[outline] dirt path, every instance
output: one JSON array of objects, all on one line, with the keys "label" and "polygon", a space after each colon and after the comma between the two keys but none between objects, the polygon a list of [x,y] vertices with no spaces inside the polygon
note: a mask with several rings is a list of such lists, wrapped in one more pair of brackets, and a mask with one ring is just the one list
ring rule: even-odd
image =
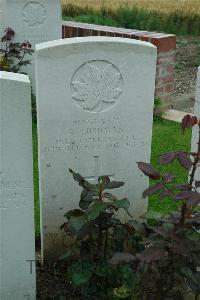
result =
[{"label": "dirt path", "polygon": [[182,37],[177,39],[176,67],[175,68],[175,83],[173,97],[173,104],[175,109],[183,110],[188,111],[192,111],[194,103],[194,99],[196,86],[196,81],[197,69],[200,64],[200,37]]}]

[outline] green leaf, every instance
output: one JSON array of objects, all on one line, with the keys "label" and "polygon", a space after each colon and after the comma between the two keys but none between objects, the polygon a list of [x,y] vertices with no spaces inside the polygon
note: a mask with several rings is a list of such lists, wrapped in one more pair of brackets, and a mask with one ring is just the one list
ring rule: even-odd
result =
[{"label": "green leaf", "polygon": [[126,183],[123,182],[111,181],[112,182],[108,182],[104,184],[104,189],[113,189],[118,188],[124,185]]},{"label": "green leaf", "polygon": [[143,216],[142,214],[142,218],[148,219],[152,220],[150,219],[155,220],[160,218],[163,216],[161,214],[153,210],[148,210]]},{"label": "green leaf", "polygon": [[80,231],[83,226],[87,223],[87,219],[85,215],[80,215],[82,216],[72,216],[69,221],[69,226],[71,226],[74,230],[76,233]]},{"label": "green leaf", "polygon": [[78,173],[76,173],[71,169],[69,169],[70,173],[74,174],[73,175],[74,180],[78,182],[81,187],[90,191],[98,191],[98,186],[100,185],[92,184],[91,184],[86,180]]},{"label": "green leaf", "polygon": [[111,201],[116,201],[117,199],[117,197],[116,197],[110,193],[105,192],[104,194],[103,192],[103,198],[105,198]]},{"label": "green leaf", "polygon": [[74,285],[79,286],[84,284],[88,282],[90,279],[92,275],[92,270],[79,270],[79,272],[74,272],[72,275],[72,280],[74,284]]},{"label": "green leaf", "polygon": [[88,208],[87,212],[87,216],[89,221],[96,219],[100,214],[102,212],[106,210],[106,204],[102,202],[97,202],[93,204],[93,205]]},{"label": "green leaf", "polygon": [[193,270],[192,270],[189,268],[182,268],[181,270],[181,274],[187,278],[189,285],[192,290],[195,294],[199,294],[200,292],[200,283],[199,285],[200,279],[200,272]]},{"label": "green leaf", "polygon": [[86,210],[90,205],[93,201],[94,197],[97,197],[98,195],[98,193],[94,191],[88,191],[87,189],[83,189],[81,194],[81,198],[79,204],[80,208],[84,210]]},{"label": "green leaf", "polygon": [[112,207],[113,206],[118,209],[121,208],[125,209],[126,210],[129,208],[130,204],[129,200],[126,198],[118,200],[117,200],[112,203]]},{"label": "green leaf", "polygon": [[141,235],[145,236],[147,231],[147,225],[144,223],[139,222],[135,220],[130,220],[128,221],[128,225],[129,225],[134,228],[135,231]]},{"label": "green leaf", "polygon": [[87,284],[90,279],[92,275],[94,269],[94,265],[87,261],[78,261],[71,264],[68,269],[68,272],[72,280],[73,284],[79,287],[82,285]]},{"label": "green leaf", "polygon": [[76,217],[81,216],[85,213],[81,210],[79,209],[74,209],[69,211],[64,215],[68,220],[73,216]]},{"label": "green leaf", "polygon": [[61,255],[58,259],[59,260],[65,260],[71,256],[72,254],[72,250],[70,249],[71,250],[67,250],[65,254]]},{"label": "green leaf", "polygon": [[200,234],[199,232],[192,229],[188,229],[185,234],[186,237],[191,240],[196,242],[199,241],[200,241]]}]

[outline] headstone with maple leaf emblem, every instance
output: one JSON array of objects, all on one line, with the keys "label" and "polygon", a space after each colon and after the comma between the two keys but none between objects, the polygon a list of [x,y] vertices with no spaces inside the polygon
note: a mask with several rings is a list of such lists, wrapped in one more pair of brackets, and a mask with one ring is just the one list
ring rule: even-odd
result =
[{"label": "headstone with maple leaf emblem", "polygon": [[[0,11],[2,12],[0,18],[0,33],[2,37],[4,29],[8,27],[12,28],[15,32],[14,42],[19,42],[28,41],[32,44],[33,48],[36,44],[62,38],[62,25],[61,8],[61,4],[60,0],[52,0],[48,1],[44,0],[0,0]],[[34,94],[35,94],[35,80],[34,61],[33,61],[31,65],[25,66],[23,71],[30,76]],[[26,58],[34,60],[34,57],[28,57]]]},{"label": "headstone with maple leaf emblem", "polygon": [[[77,207],[79,202],[80,192],[67,170],[71,168],[91,182],[96,182],[99,176],[106,175],[114,179],[126,182],[125,186],[116,192],[117,196],[126,196],[131,202],[130,213],[137,218],[145,212],[146,204],[142,197],[142,193],[148,184],[147,178],[141,174],[137,167],[137,161],[150,161],[155,78],[156,60],[156,48],[148,43],[129,39],[102,37],[89,37],[87,38],[74,38],[66,40],[54,41],[36,46],[36,58],[37,72],[36,76],[39,141],[40,196],[42,205],[42,233],[44,258],[56,257],[63,252],[63,237],[59,227],[64,221],[64,212]],[[128,217],[123,214],[122,218]]]}]

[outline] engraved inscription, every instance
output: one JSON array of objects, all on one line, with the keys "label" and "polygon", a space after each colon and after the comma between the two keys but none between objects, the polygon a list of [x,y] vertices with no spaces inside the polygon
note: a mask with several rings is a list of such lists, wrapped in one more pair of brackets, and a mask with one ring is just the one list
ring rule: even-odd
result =
[{"label": "engraved inscription", "polygon": [[72,96],[78,106],[87,111],[96,113],[110,109],[115,103],[119,97],[122,92],[122,76],[118,68],[109,62],[97,60],[88,62],[81,66],[75,73],[72,79],[71,86]]},{"label": "engraved inscription", "polygon": [[99,163],[100,157],[96,155],[94,157],[93,155],[94,162],[94,166],[93,175],[89,176],[85,177],[87,176],[83,177],[88,180],[96,181],[96,182],[98,181],[98,177],[101,176],[107,176],[111,178],[109,179],[113,179],[114,175],[113,173],[111,174],[107,174],[105,173],[101,174],[100,171],[100,161]]},{"label": "engraved inscription", "polygon": [[46,145],[42,149],[42,153],[48,153],[69,152],[73,153],[80,152],[86,152],[92,150],[107,150],[109,149],[114,151],[124,147],[128,148],[133,147],[147,147],[148,143],[143,141],[142,137],[138,137],[130,132],[126,132],[121,124],[120,117],[116,117],[118,116],[108,119],[103,118],[99,119],[90,119],[74,120],[70,128],[66,128],[62,136],[56,138],[55,141]]},{"label": "engraved inscription", "polygon": [[22,14],[24,22],[30,27],[33,28],[37,28],[45,22],[46,18],[46,9],[41,3],[34,1],[27,3],[24,7],[22,11]]},{"label": "engraved inscription", "polygon": [[22,186],[22,182],[20,180],[16,181],[10,181],[6,180],[1,177],[0,178],[0,188],[1,192],[0,205],[0,210],[4,210],[10,208],[25,208],[27,205],[27,192],[29,189]]}]

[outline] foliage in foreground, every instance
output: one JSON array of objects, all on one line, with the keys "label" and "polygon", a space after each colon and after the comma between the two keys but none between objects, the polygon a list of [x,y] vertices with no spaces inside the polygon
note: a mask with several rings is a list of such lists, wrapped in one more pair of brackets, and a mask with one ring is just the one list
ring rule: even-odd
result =
[{"label": "foliage in foreground", "polygon": [[32,55],[33,51],[32,46],[28,41],[25,41],[21,43],[17,42],[13,43],[13,39],[15,35],[15,31],[11,28],[7,28],[4,30],[4,34],[1,38],[1,42],[0,55],[0,71],[5,71],[17,73],[21,72],[21,67],[26,66],[31,63],[30,59],[26,59],[27,54],[28,55]]},{"label": "foliage in foreground", "polygon": [[121,209],[128,211],[129,202],[126,198],[118,199],[107,190],[118,188],[125,183],[112,181],[107,176],[99,177],[97,184],[91,184],[80,175],[70,170],[74,178],[82,188],[79,208],[66,213],[67,222],[60,227],[71,238],[70,247],[61,259],[66,261],[68,265],[67,273],[74,286],[79,288],[85,299],[123,299],[158,300],[177,299],[183,300],[190,289],[197,300],[200,294],[200,273],[198,269],[200,265],[200,213],[199,209],[200,197],[198,190],[200,182],[194,178],[200,163],[200,122],[197,118],[186,115],[181,123],[183,131],[189,127],[198,126],[199,134],[197,151],[188,153],[179,151],[171,151],[160,156],[159,162],[162,166],[178,160],[182,167],[189,172],[189,182],[174,184],[175,176],[169,172],[162,174],[147,163],[138,161],[138,168],[147,176],[156,183],[142,193],[144,198],[153,194],[159,194],[160,201],[165,201],[165,197],[169,197],[178,204],[177,209],[164,216],[150,210],[146,215],[147,222],[138,223],[132,219],[124,225],[116,215],[117,211]]},{"label": "foliage in foreground", "polygon": [[[80,288],[81,292],[85,300],[92,296],[92,299],[110,299],[114,293],[117,297],[118,293],[125,295],[130,294],[130,287],[134,281],[131,266],[123,265],[112,266],[109,261],[116,251],[123,251],[129,246],[124,244],[124,235],[129,243],[134,245],[133,233],[128,224],[122,224],[119,219],[114,213],[121,209],[127,211],[129,207],[129,202],[126,198],[122,199],[117,199],[114,195],[104,190],[110,190],[124,186],[123,182],[110,181],[109,177],[105,176],[98,178],[98,184],[92,184],[87,181],[80,175],[70,170],[74,178],[82,188],[82,191],[79,204],[79,209],[72,210],[66,213],[67,222],[60,227],[72,238],[70,244],[71,246],[68,252],[61,258],[66,259],[71,263],[68,269],[68,274],[74,285]],[[112,290],[120,284],[124,288],[120,290]],[[127,257],[131,261],[135,257],[127,253]]]}]

